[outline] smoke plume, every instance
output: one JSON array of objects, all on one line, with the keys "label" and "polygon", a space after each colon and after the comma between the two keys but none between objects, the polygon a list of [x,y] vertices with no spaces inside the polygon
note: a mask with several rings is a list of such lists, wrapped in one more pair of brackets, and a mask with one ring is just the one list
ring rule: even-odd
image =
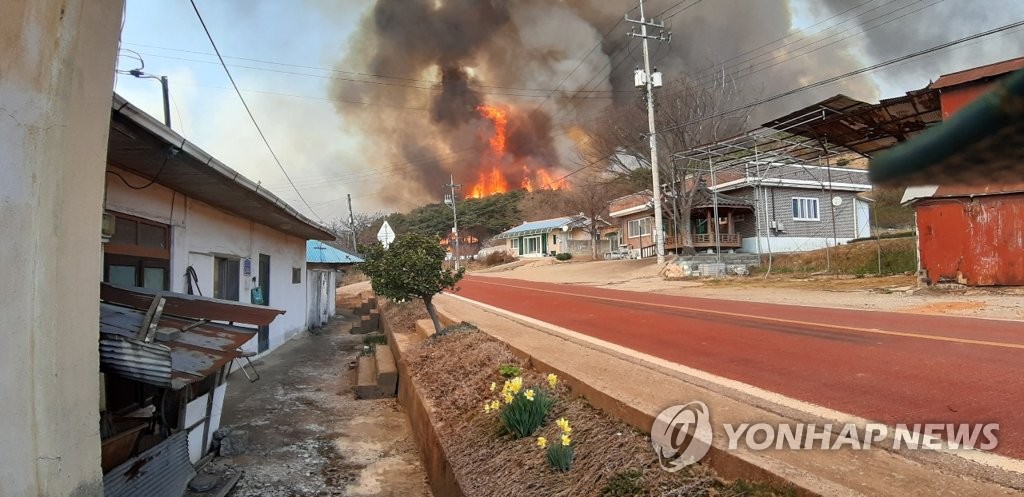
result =
[{"label": "smoke plume", "polygon": [[[384,76],[371,83],[334,82],[332,92],[339,100],[384,103],[388,106],[336,106],[345,124],[366,143],[365,169],[379,173],[383,206],[401,209],[438,199],[451,173],[458,183],[471,184],[480,174],[495,124],[480,113],[480,106],[499,106],[507,111],[507,160],[489,163],[514,179],[523,169],[542,168],[555,173],[571,169],[574,146],[568,127],[588,125],[588,119],[609,106],[636,105],[640,96],[633,86],[633,68],[643,64],[638,41],[625,36],[631,25],[621,21],[624,12],[638,18],[635,0],[377,0],[367,13],[338,69]],[[810,44],[832,33],[795,35],[761,50],[752,50],[793,33],[793,14],[788,0],[714,0],[680,11],[688,2],[662,0],[646,2],[646,15],[673,15],[667,21],[673,34],[671,44],[652,44],[652,58],[667,82],[684,77],[700,83],[716,74],[732,77],[750,101],[860,67],[874,59],[883,58],[913,33],[905,29],[879,29],[864,33],[860,44],[840,43],[818,51]],[[874,100],[880,92],[871,78],[858,78],[757,109],[752,120],[756,123],[837,93]],[[844,0],[830,0],[812,8],[831,16],[857,5]],[[925,34],[940,37],[943,26],[934,24]],[[841,19],[859,15],[856,8]]]}]

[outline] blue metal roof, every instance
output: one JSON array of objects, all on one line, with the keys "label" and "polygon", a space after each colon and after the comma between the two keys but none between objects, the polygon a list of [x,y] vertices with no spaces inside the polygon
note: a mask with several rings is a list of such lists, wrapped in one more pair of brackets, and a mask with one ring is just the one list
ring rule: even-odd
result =
[{"label": "blue metal roof", "polygon": [[364,260],[356,256],[330,246],[316,240],[307,240],[306,263],[343,264],[353,264],[365,262]]},{"label": "blue metal roof", "polygon": [[494,237],[499,239],[533,235],[547,233],[552,230],[557,229],[572,222],[577,218],[573,216],[562,217],[544,220],[526,222],[518,226],[512,228]]}]

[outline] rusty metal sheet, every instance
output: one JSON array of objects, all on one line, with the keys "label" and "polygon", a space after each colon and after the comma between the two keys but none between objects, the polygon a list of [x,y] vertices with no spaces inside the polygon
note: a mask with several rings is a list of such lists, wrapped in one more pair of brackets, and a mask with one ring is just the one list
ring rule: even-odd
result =
[{"label": "rusty metal sheet", "polygon": [[140,309],[146,309],[155,296],[161,296],[165,298],[164,314],[195,319],[204,319],[249,324],[261,326],[270,324],[277,316],[285,313],[286,311],[269,307],[192,295],[163,291],[155,291],[137,287],[122,287],[101,282],[101,300],[108,302]]},{"label": "rusty metal sheet", "polygon": [[921,264],[932,284],[946,281],[962,283],[973,286],[1024,286],[1024,194],[972,197],[926,200],[915,203],[920,237]]},{"label": "rusty metal sheet", "polygon": [[187,489],[188,482],[196,475],[195,471],[189,459],[188,448],[187,431],[181,431],[168,438],[154,447],[123,463],[103,476],[103,494],[107,497],[181,497]]},{"label": "rusty metal sheet", "polygon": [[[145,313],[138,309],[106,303],[100,303],[100,345],[101,367],[103,371],[166,388],[178,389],[216,373],[221,367],[239,356],[239,348],[254,336],[257,330],[253,328],[244,328],[217,323],[205,323],[180,333],[168,340],[147,343],[136,338]],[[180,330],[195,323],[191,320],[170,316],[162,316],[157,328],[170,328]]]}]

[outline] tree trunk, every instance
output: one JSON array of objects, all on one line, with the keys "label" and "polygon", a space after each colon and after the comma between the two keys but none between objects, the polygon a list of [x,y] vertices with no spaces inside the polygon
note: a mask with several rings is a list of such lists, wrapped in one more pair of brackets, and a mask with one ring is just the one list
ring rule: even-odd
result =
[{"label": "tree trunk", "polygon": [[427,296],[423,298],[428,314],[433,322],[436,334],[440,335],[442,328],[435,308],[432,302],[433,296]]}]

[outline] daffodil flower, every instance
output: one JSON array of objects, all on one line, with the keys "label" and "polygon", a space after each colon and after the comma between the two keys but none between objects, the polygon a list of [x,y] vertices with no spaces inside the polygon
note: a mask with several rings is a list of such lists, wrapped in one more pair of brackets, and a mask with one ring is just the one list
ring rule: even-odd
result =
[{"label": "daffodil flower", "polygon": [[566,434],[562,434],[561,437],[561,442],[563,446],[568,446],[572,443],[570,437]]},{"label": "daffodil flower", "polygon": [[494,382],[493,381],[490,385],[490,391],[493,392],[496,388],[496,383]]},{"label": "daffodil flower", "polygon": [[543,437],[538,437],[536,443],[540,448],[546,448],[547,444],[547,440],[546,438],[542,436]]},{"label": "daffodil flower", "polygon": [[484,411],[485,413],[489,413],[491,409],[491,404],[486,402],[484,404]]},{"label": "daffodil flower", "polygon": [[547,375],[547,381],[550,387],[554,389],[557,384],[558,380],[558,376],[552,373]]},{"label": "daffodil flower", "polygon": [[493,400],[492,402],[491,400],[490,406],[491,410],[497,411],[500,407],[501,403],[497,400]]},{"label": "daffodil flower", "polygon": [[535,394],[533,389],[528,389],[524,394],[527,400],[531,401],[535,400],[534,399]]},{"label": "daffodil flower", "polygon": [[571,427],[568,421],[564,418],[560,418],[556,421],[556,425],[566,434],[571,432]]}]

